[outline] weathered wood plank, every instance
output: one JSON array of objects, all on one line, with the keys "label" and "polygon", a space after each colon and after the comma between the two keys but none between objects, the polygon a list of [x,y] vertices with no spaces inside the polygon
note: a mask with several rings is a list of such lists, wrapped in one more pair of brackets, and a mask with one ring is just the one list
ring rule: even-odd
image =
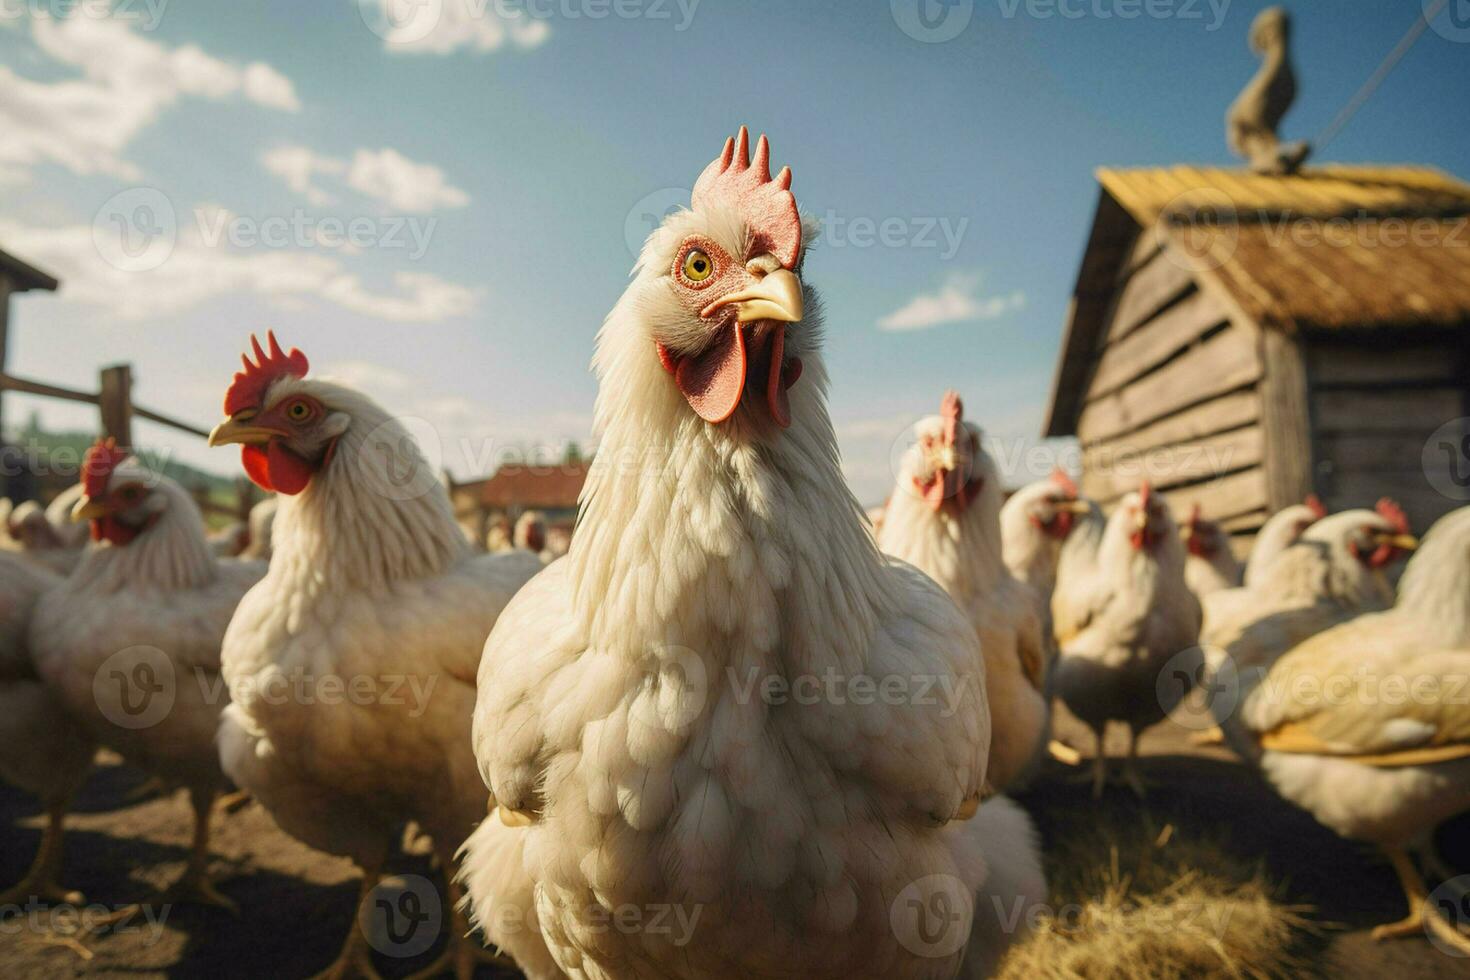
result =
[{"label": "weathered wood plank", "polygon": [[1309,413],[1310,393],[1303,349],[1298,340],[1270,328],[1260,334],[1264,375],[1260,388],[1263,427],[1266,433],[1266,467],[1269,507],[1278,510],[1301,501],[1313,492],[1314,465],[1311,425]]},{"label": "weathered wood plank", "polygon": [[1104,333],[1104,343],[1113,343],[1121,339],[1152,317],[1163,307],[1187,291],[1195,289],[1195,283],[1189,271],[1170,257],[1168,251],[1160,251],[1133,272],[1116,295],[1115,301],[1106,319],[1107,327]]},{"label": "weathered wood plank", "polygon": [[1234,326],[1198,345],[1157,371],[1118,391],[1087,403],[1079,420],[1078,435],[1084,445],[1100,442],[1137,429],[1189,406],[1252,384],[1261,377],[1261,365],[1255,341],[1247,329]]},{"label": "weathered wood plank", "polygon": [[1424,441],[1401,433],[1323,433],[1316,438],[1314,455],[1329,472],[1360,472],[1417,471],[1422,468]]},{"label": "weathered wood plank", "polygon": [[1259,465],[1263,460],[1265,438],[1260,427],[1248,427],[1207,438],[1139,451],[1129,446],[1126,442],[1099,446],[1085,452],[1083,459],[1086,493],[1097,499],[1111,500],[1136,487],[1141,479],[1147,479],[1157,488],[1162,490]]},{"label": "weathered wood plank", "polygon": [[1447,388],[1334,390],[1315,392],[1311,398],[1317,434],[1340,433],[1397,432],[1423,439],[1444,423],[1464,415],[1464,389]]},{"label": "weathered wood plank", "polygon": [[[1250,424],[1259,420],[1258,395],[1254,390],[1236,391],[1186,409],[1159,421],[1136,430],[1115,440],[1136,452],[1143,452],[1157,447],[1196,440],[1216,433]],[[1108,445],[1113,440],[1106,440],[1086,447]]]},{"label": "weathered wood plank", "polygon": [[1381,385],[1387,383],[1423,382],[1428,383],[1456,381],[1456,363],[1443,346],[1396,347],[1391,350],[1369,347],[1341,345],[1314,339],[1306,348],[1310,381],[1314,388],[1335,385]]},{"label": "weathered wood plank", "polygon": [[1226,520],[1266,508],[1266,476],[1262,469],[1256,468],[1220,478],[1211,482],[1163,493],[1175,515],[1187,515],[1195,504],[1199,505],[1203,514],[1213,520]]},{"label": "weathered wood plank", "polygon": [[1161,364],[1211,330],[1225,323],[1229,319],[1221,305],[1210,295],[1194,290],[1139,328],[1105,349],[1099,360],[1089,393],[1094,398],[1110,393]]}]

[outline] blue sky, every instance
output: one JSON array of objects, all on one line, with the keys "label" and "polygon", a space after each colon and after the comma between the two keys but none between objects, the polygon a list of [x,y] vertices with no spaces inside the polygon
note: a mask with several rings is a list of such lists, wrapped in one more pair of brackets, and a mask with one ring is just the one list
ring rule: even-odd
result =
[{"label": "blue sky", "polygon": [[[208,426],[249,332],[272,327],[322,369],[348,378],[438,433],[443,460],[461,476],[490,465],[502,449],[588,439],[594,383],[587,369],[595,330],[623,288],[646,217],[674,204],[739,123],[771,134],[774,164],[790,164],[800,205],[829,224],[806,267],[828,304],[832,405],[850,478],[866,502],[886,495],[893,443],[953,385],[965,395],[968,413],[1014,452],[1038,433],[1071,287],[1096,198],[1095,166],[1228,162],[1222,114],[1257,65],[1244,40],[1260,2],[1200,0],[951,0],[946,41],[915,39],[914,0],[800,3],[778,0],[430,0],[393,35],[378,0],[119,0],[115,9],[86,0],[66,18],[67,0],[0,0],[0,245],[60,275],[64,290],[15,300],[9,369],[24,376],[93,388],[99,364],[132,362],[138,402]],[[1470,178],[1470,135],[1464,127],[1470,50],[1447,21],[1429,33],[1321,158],[1428,164]],[[1293,3],[1301,97],[1284,128],[1294,138],[1319,133],[1419,13],[1420,1]],[[135,436],[219,472],[233,472],[235,455],[141,422]],[[9,423],[38,408],[51,424],[92,424],[85,410],[7,395]]]}]

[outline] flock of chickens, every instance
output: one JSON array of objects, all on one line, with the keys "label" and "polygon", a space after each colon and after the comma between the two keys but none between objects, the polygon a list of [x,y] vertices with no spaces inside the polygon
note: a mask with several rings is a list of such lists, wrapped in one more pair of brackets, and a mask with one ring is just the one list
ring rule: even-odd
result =
[{"label": "flock of chickens", "polygon": [[[428,475],[426,462],[391,412],[360,391],[310,376],[305,354],[257,341],[230,385],[210,445],[238,445],[248,477],[275,495],[249,531],[251,554],[220,558],[188,493],[107,442],[88,452],[79,485],[45,511],[23,506],[9,516],[16,549],[0,554],[0,776],[43,800],[49,822],[31,871],[0,903],[77,901],[61,882],[64,816],[100,745],[190,795],[197,830],[188,869],[161,900],[231,905],[207,875],[214,800],[232,786],[256,799],[290,836],[359,864],[365,901],[411,822],[427,835],[446,874],[454,917],[440,970],[467,977],[485,954],[471,924],[530,977],[983,977],[1022,935],[995,911],[1048,900],[1036,835],[1025,813],[1002,794],[1024,785],[1046,752],[1077,757],[1049,734],[1053,696],[1098,734],[1092,778],[1099,794],[1107,777],[1103,731],[1121,721],[1132,737],[1122,776],[1142,794],[1134,758],[1138,733],[1165,718],[1196,683],[1212,695],[1222,738],[1278,790],[1338,833],[1383,846],[1402,876],[1411,915],[1379,936],[1432,930],[1464,950],[1470,941],[1431,911],[1409,851],[1470,802],[1470,508],[1441,519],[1420,547],[1394,504],[1329,515],[1314,500],[1273,516],[1242,569],[1223,530],[1194,513],[1180,524],[1146,483],[1106,516],[1061,473],[1004,498],[995,464],[953,393],[919,428],[888,505],[869,523],[845,484],[826,404],[820,303],[802,274],[804,227],[785,170],[771,177],[768,142],[740,132],[697,180],[691,205],[655,230],[597,341],[596,454],[569,553],[551,562],[528,547],[489,554],[468,542],[433,476],[405,493],[401,474]],[[354,926],[326,976],[375,975],[363,929]],[[693,918],[687,936],[650,925],[671,907]],[[1395,594],[1388,574],[1415,549]],[[931,913],[954,912],[936,940]]]}]

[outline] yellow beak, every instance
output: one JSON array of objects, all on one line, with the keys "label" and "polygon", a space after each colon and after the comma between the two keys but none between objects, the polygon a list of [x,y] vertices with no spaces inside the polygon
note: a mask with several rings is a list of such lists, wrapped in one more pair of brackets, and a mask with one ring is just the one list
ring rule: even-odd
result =
[{"label": "yellow beak", "polygon": [[804,304],[801,283],[795,274],[783,268],[768,273],[750,287],[722,297],[703,309],[702,316],[708,317],[724,306],[735,305],[737,310],[737,322],[744,323],[765,319],[787,322],[799,322],[803,316]]},{"label": "yellow beak", "polygon": [[70,512],[70,520],[76,523],[105,517],[108,512],[105,506],[86,495],[77,500]]},{"label": "yellow beak", "polygon": [[1419,546],[1419,541],[1415,536],[1408,534],[1395,534],[1381,533],[1377,536],[1379,541],[1390,545],[1396,549],[1406,551],[1415,551]]},{"label": "yellow beak", "polygon": [[1055,509],[1060,512],[1068,512],[1076,514],[1085,514],[1090,513],[1090,506],[1086,501],[1080,500],[1061,501],[1056,505]]},{"label": "yellow beak", "polygon": [[247,420],[239,420],[231,418],[221,422],[213,428],[208,438],[208,447],[215,447],[232,444],[263,445],[273,438],[285,434],[273,428],[249,425]]}]

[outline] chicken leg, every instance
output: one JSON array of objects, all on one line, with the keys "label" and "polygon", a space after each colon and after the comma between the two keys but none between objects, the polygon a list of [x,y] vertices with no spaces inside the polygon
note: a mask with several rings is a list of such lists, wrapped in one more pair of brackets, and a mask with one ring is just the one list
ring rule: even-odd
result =
[{"label": "chicken leg", "polygon": [[1138,757],[1138,745],[1139,735],[1137,731],[1130,726],[1129,731],[1129,744],[1122,768],[1123,781],[1132,789],[1139,799],[1146,799],[1146,794],[1145,782],[1137,767]]},{"label": "chicken leg", "polygon": [[168,906],[179,904],[192,904],[221,908],[235,915],[240,914],[237,904],[216,889],[208,873],[210,819],[214,809],[215,791],[211,789],[190,789],[190,799],[193,812],[193,837],[186,869],[179,879],[156,895],[147,903],[140,903],[125,907],[96,922],[95,929],[126,923],[142,911],[145,905]]},{"label": "chicken leg", "polygon": [[1429,906],[1427,890],[1409,855],[1401,848],[1385,848],[1384,850],[1398,877],[1408,903],[1409,915],[1398,922],[1375,927],[1370,936],[1376,941],[1413,937],[1429,931],[1447,945],[1470,956],[1470,937],[1461,932],[1455,924],[1445,919]]},{"label": "chicken leg", "polygon": [[371,951],[361,924],[362,909],[382,878],[381,862],[372,867],[365,867],[348,935],[338,956],[326,969],[313,976],[310,980],[340,980],[355,973],[367,980],[382,980],[371,962]]},{"label": "chicken leg", "polygon": [[1097,800],[1102,798],[1107,780],[1107,758],[1105,746],[1105,738],[1106,726],[1095,731],[1095,752],[1092,764],[1092,799]]},{"label": "chicken leg", "polygon": [[62,888],[58,881],[61,869],[64,845],[64,818],[69,806],[69,800],[65,798],[47,803],[47,820],[36,856],[31,866],[20,882],[0,893],[0,907],[27,905],[33,898],[42,903],[79,905],[83,900],[81,893]]}]

